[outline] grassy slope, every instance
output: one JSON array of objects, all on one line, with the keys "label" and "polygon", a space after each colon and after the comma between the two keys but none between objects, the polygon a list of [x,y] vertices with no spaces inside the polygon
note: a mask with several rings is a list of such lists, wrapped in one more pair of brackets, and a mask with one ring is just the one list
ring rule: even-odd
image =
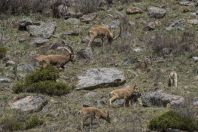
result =
[{"label": "grassy slope", "polygon": [[[197,64],[191,61],[188,57],[190,55],[182,55],[174,58],[174,60],[167,58],[164,63],[157,63],[155,62],[150,66],[151,70],[150,72],[135,69],[135,64],[127,65],[123,65],[123,60],[127,57],[137,57],[142,60],[145,56],[149,56],[152,54],[144,48],[147,47],[144,39],[148,37],[155,32],[164,32],[164,28],[168,25],[168,23],[176,19],[184,18],[186,21],[190,16],[186,13],[182,13],[182,9],[188,7],[182,7],[176,4],[175,0],[164,1],[164,0],[149,0],[138,3],[132,3],[131,5],[138,6],[146,10],[147,7],[151,5],[159,5],[157,6],[165,5],[169,10],[165,18],[161,19],[162,25],[153,32],[146,32],[142,30],[144,25],[143,22],[149,20],[153,20],[148,17],[146,12],[140,15],[133,15],[129,16],[129,19],[137,24],[137,26],[128,31],[131,32],[133,41],[132,42],[126,41],[125,43],[129,48],[126,50],[119,52],[118,51],[122,46],[124,41],[120,40],[120,39],[114,42],[111,50],[106,49],[103,55],[101,47],[95,47],[94,53],[95,59],[90,64],[86,64],[82,61],[77,61],[74,65],[70,63],[66,65],[66,68],[63,74],[70,79],[64,80],[74,84],[77,80],[76,75],[89,68],[96,67],[111,67],[116,64],[118,69],[120,69],[124,72],[127,79],[127,83],[132,84],[136,82],[141,92],[145,92],[153,89],[156,78],[160,81],[159,88],[165,90],[169,93],[172,93],[180,95],[188,95],[193,97],[197,96],[198,91],[197,87],[198,83],[194,76],[196,76]],[[79,125],[79,118],[77,114],[78,111],[86,100],[83,96],[89,91],[74,91],[71,93],[61,97],[47,97],[49,101],[48,105],[40,112],[37,114],[46,120],[46,124],[40,127],[29,130],[30,131],[72,131],[70,132],[78,131]],[[98,126],[95,131],[113,131],[115,130],[119,132],[125,131],[145,131],[147,128],[147,124],[149,120],[167,110],[166,108],[145,108],[138,106],[135,108],[109,108],[105,106],[111,112],[112,122],[111,124],[106,124],[103,120],[99,128]],[[6,46],[9,48],[9,55],[15,60],[19,59],[21,63],[28,62],[28,54],[33,49],[30,45],[28,40],[22,43],[18,43],[18,38],[24,34],[24,32],[18,32],[15,25],[23,16],[12,16],[7,21],[0,21],[1,24],[5,22],[5,33],[10,36],[10,40]],[[82,23],[78,26],[82,31],[81,35],[76,37],[68,36],[65,40],[71,42],[75,52],[86,46],[80,42],[80,39],[87,35],[87,30],[93,24],[86,24]],[[33,20],[52,21],[57,21],[57,28],[55,34],[76,29],[76,26],[65,24],[63,19],[46,18],[39,15],[30,16]],[[167,77],[170,70],[174,69],[178,72],[179,80],[179,86],[177,89],[167,88]],[[5,109],[8,109],[8,102],[17,95],[12,94],[10,90],[0,91],[0,102]],[[97,92],[97,96],[94,100],[104,97],[108,100],[108,94],[113,88],[107,88],[103,89],[93,90]],[[131,50],[135,47],[142,47],[145,51],[137,54]],[[107,11],[100,11],[98,14],[98,19],[102,18],[102,16],[108,13]],[[189,25],[187,25],[189,29],[195,31],[197,37],[197,27]],[[51,38],[50,43],[55,41],[59,38]],[[42,49],[37,49],[37,53],[43,53]],[[135,71],[138,76],[133,75]],[[191,8],[192,12],[196,8]],[[16,54],[20,55],[20,57],[16,57]],[[4,68],[0,68],[5,72]],[[1,111],[0,114],[4,114]],[[144,41],[141,41],[142,38]]]}]

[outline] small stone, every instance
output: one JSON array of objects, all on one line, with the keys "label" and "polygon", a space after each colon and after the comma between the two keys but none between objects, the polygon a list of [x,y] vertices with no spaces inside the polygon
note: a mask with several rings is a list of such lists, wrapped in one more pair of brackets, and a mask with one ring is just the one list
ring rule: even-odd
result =
[{"label": "small stone", "polygon": [[198,57],[196,56],[192,57],[192,58],[194,62],[198,62]]},{"label": "small stone", "polygon": [[143,13],[143,10],[137,7],[129,7],[128,9],[127,7],[126,13],[129,14],[139,14]]},{"label": "small stone", "polygon": [[10,60],[9,59],[6,63],[6,67],[10,66],[14,66],[16,63],[14,61]]},{"label": "small stone", "polygon": [[83,22],[86,22],[87,23],[94,20],[96,18],[97,14],[95,13],[92,13],[84,15],[79,19]]},{"label": "small stone", "polygon": [[154,6],[148,8],[148,15],[152,18],[159,18],[157,19],[162,18],[166,15],[166,10],[162,8],[156,7],[152,7]]}]

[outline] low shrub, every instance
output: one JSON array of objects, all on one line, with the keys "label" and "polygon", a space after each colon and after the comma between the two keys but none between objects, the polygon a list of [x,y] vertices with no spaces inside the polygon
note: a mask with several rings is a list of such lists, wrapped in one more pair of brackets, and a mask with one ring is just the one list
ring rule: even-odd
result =
[{"label": "low shrub", "polygon": [[32,73],[28,75],[27,75],[25,79],[16,83],[13,87],[13,89],[14,93],[27,92],[35,93],[39,93],[51,95],[61,95],[69,93],[69,92],[71,89],[71,87],[61,82],[56,82],[57,78],[58,80],[59,75],[58,71],[53,67],[52,66],[48,66],[48,67],[37,70]]},{"label": "low shrub", "polygon": [[35,115],[30,115],[14,112],[10,112],[8,113],[3,115],[0,119],[0,125],[2,130],[5,131],[10,131],[25,130],[30,129],[43,124],[43,120],[39,119],[39,117]]},{"label": "low shrub", "polygon": [[181,115],[175,112],[171,111],[167,112],[158,117],[151,120],[149,124],[149,128],[153,130],[156,130],[165,131],[169,128],[184,130],[192,131],[197,130],[198,130],[198,122],[188,117],[181,116]]},{"label": "low shrub", "polygon": [[47,66],[49,67],[38,69],[40,70],[37,70],[28,75],[27,76],[25,79],[26,84],[30,84],[35,83],[40,81],[44,81],[48,80],[55,81],[59,78],[59,74],[57,69],[56,69],[52,66]]}]

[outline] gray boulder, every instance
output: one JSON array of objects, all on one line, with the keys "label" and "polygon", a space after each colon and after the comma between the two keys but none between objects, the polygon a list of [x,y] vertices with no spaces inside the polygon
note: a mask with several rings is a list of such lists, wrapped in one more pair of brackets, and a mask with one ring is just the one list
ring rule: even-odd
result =
[{"label": "gray boulder", "polygon": [[50,38],[53,34],[54,32],[56,27],[56,23],[54,22],[49,22],[47,23],[40,23],[42,24],[38,26],[36,25],[32,25],[28,26],[28,32],[29,32],[31,36],[37,37],[41,37],[46,39]]},{"label": "gray boulder", "polygon": [[93,52],[91,48],[92,47],[87,47],[84,49],[82,49],[79,51],[77,53],[78,58],[83,59],[91,60],[93,57]]},{"label": "gray boulder", "polygon": [[169,104],[171,105],[169,106],[179,106],[183,104],[184,102],[184,98],[180,96],[168,94],[163,92],[162,90],[157,90],[159,91],[150,92],[143,94],[142,99],[141,97],[143,106],[162,106],[166,107],[168,103]]},{"label": "gray boulder", "polygon": [[152,7],[154,6],[148,8],[148,15],[152,18],[159,18],[157,19],[162,18],[166,15],[166,10],[162,8],[156,7]]},{"label": "gray boulder", "polygon": [[17,67],[17,73],[18,77],[22,77],[22,78],[26,76],[27,74],[32,72],[35,68],[32,64],[19,64]]},{"label": "gray boulder", "polygon": [[122,72],[119,70],[115,68],[94,68],[87,70],[87,71],[80,75],[78,77],[79,80],[77,86],[76,84],[76,89],[79,90],[90,90],[102,87],[117,86],[118,86],[122,84],[126,81],[124,76]]},{"label": "gray boulder", "polygon": [[31,42],[32,45],[36,47],[42,46],[43,45],[48,42],[49,42],[49,40],[44,38],[38,37],[34,38],[33,38]]},{"label": "gray boulder", "polygon": [[43,107],[47,102],[47,101],[44,97],[40,96],[27,96],[25,97],[15,101],[12,103],[10,103],[10,105],[11,109],[15,109],[25,112],[33,112],[41,110]]}]

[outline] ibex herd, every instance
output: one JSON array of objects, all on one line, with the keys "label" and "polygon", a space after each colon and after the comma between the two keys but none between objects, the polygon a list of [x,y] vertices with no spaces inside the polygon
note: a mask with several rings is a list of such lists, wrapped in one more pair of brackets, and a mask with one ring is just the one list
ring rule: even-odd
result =
[{"label": "ibex herd", "polygon": [[[111,91],[109,94],[111,98],[109,100],[109,104],[111,108],[112,106],[112,102],[116,100],[117,99],[124,99],[124,107],[131,105],[136,102],[137,102],[140,97],[141,97],[141,92],[140,94],[137,90],[137,86],[136,84],[133,86],[129,85],[122,88]],[[90,118],[91,122],[90,123],[90,127],[91,127],[93,120],[93,119],[97,119],[99,122],[99,119],[103,119],[110,123],[110,118],[109,113],[108,111],[103,109],[99,109],[95,107],[91,107],[86,105],[87,106],[83,106],[79,113],[81,114],[81,127],[83,130],[85,122],[85,121]],[[168,85],[171,86],[177,87],[177,73],[174,71],[173,71],[169,74],[168,83],[169,81]]]},{"label": "ibex herd", "polygon": [[[64,65],[69,62],[74,62],[74,52],[72,48],[73,47],[67,46],[66,51],[64,54],[59,54],[41,55],[37,55],[34,59],[44,68],[51,64],[63,69],[64,69]],[[112,103],[117,99],[124,99],[124,107],[126,107],[133,104],[133,103],[137,102],[141,95],[142,94],[137,91],[137,86],[136,84],[133,86],[126,86],[122,88],[114,90],[109,93],[110,97],[109,102],[109,106],[112,107]],[[103,119],[110,123],[110,119],[109,112],[106,110],[84,105],[82,109],[78,112],[81,116],[82,120],[81,121],[81,127],[83,130],[86,120],[89,119],[91,120],[90,124],[90,128],[94,119],[100,120],[98,119]],[[97,38],[101,38],[102,42],[102,46],[103,45],[105,37],[107,39],[109,44],[111,45],[112,41],[116,39],[116,38],[120,36],[121,30],[121,28],[118,36],[114,37],[113,33],[104,25],[96,25],[92,27],[91,27],[89,31],[90,40],[87,46],[91,48],[93,41]],[[169,86],[172,86],[177,87],[177,73],[174,71],[172,71],[169,76],[168,83]]]}]

